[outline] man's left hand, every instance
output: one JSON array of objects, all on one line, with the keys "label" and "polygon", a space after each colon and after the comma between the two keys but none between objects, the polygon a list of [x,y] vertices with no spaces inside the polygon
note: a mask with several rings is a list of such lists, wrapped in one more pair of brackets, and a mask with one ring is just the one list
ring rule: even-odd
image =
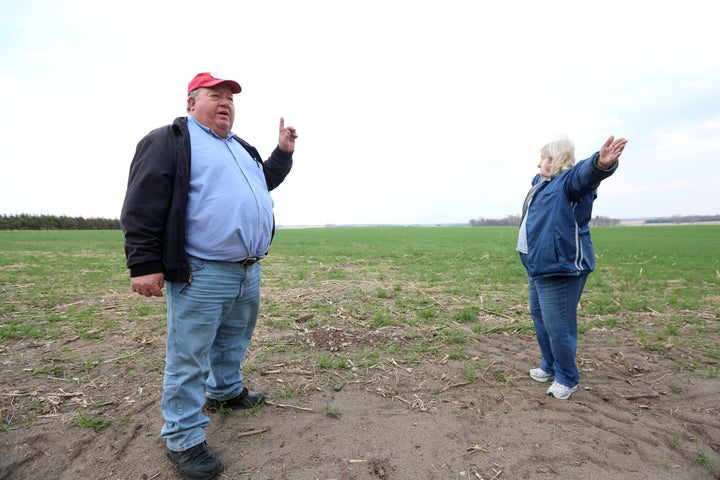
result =
[{"label": "man's left hand", "polygon": [[279,127],[279,138],[278,145],[281,150],[287,153],[293,153],[295,148],[295,142],[297,135],[295,128],[291,126],[285,127],[284,123],[284,119],[285,118],[281,117]]}]

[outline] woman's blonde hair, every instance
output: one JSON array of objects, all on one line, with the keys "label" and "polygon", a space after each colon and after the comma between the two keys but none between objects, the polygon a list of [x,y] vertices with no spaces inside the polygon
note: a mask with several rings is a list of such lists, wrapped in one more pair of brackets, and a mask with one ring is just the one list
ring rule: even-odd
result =
[{"label": "woman's blonde hair", "polygon": [[550,177],[554,178],[562,172],[573,167],[575,163],[574,150],[574,144],[568,137],[562,137],[545,145],[540,151],[541,155],[551,159],[550,168]]}]

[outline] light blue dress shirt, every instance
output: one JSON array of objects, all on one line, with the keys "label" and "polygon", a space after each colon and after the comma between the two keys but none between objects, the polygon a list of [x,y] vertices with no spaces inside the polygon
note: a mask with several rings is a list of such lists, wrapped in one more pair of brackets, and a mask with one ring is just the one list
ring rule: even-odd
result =
[{"label": "light blue dress shirt", "polygon": [[190,255],[208,260],[237,261],[252,257],[264,257],[270,245],[273,223],[273,201],[268,191],[262,165],[253,159],[231,133],[224,140],[192,117],[188,117],[191,148],[190,188],[186,218],[186,252]]}]

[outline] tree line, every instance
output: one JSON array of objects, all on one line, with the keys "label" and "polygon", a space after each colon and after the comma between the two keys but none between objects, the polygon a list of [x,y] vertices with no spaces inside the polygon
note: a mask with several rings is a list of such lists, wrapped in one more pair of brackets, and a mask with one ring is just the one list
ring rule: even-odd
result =
[{"label": "tree line", "polygon": [[[515,226],[519,227],[522,219],[520,215],[512,215],[499,219],[491,219],[481,218],[469,220],[469,226]],[[590,226],[614,226],[619,224],[621,220],[613,219],[608,217],[596,216],[589,223]]]},{"label": "tree line", "polygon": [[[119,219],[73,217],[66,216],[18,214],[20,215],[0,215],[0,230],[120,230]],[[646,219],[644,223],[687,223],[716,222],[720,221],[720,215],[705,215],[683,216],[677,216]],[[470,226],[520,226],[521,215],[511,215],[500,219],[492,219],[482,218],[472,219],[468,222]],[[596,215],[590,222],[590,226],[614,226],[619,224],[620,220]]]},{"label": "tree line", "polygon": [[120,230],[120,224],[118,219],[90,218],[49,215],[38,215],[21,214],[17,215],[0,215],[0,230]]},{"label": "tree line", "polygon": [[[678,215],[670,217],[662,217],[643,219],[646,224],[675,223],[675,224],[713,222],[720,222],[720,215],[690,215],[686,216]],[[469,220],[469,226],[520,226],[521,219],[521,215],[512,215],[499,219],[491,219],[481,218]],[[595,216],[589,223],[590,227],[597,226],[615,226],[620,224],[621,220],[600,216]]]},{"label": "tree line", "polygon": [[664,217],[656,218],[645,220],[645,223],[689,223],[712,222],[716,222],[720,221],[720,215],[703,215],[685,216],[678,215],[670,217]]}]

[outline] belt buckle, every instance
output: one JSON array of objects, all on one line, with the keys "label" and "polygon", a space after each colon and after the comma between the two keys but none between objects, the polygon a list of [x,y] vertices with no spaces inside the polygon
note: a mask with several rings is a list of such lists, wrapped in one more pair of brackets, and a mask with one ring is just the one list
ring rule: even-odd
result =
[{"label": "belt buckle", "polygon": [[247,267],[252,265],[258,261],[258,258],[256,257],[250,257],[240,262],[240,265],[244,267]]}]

